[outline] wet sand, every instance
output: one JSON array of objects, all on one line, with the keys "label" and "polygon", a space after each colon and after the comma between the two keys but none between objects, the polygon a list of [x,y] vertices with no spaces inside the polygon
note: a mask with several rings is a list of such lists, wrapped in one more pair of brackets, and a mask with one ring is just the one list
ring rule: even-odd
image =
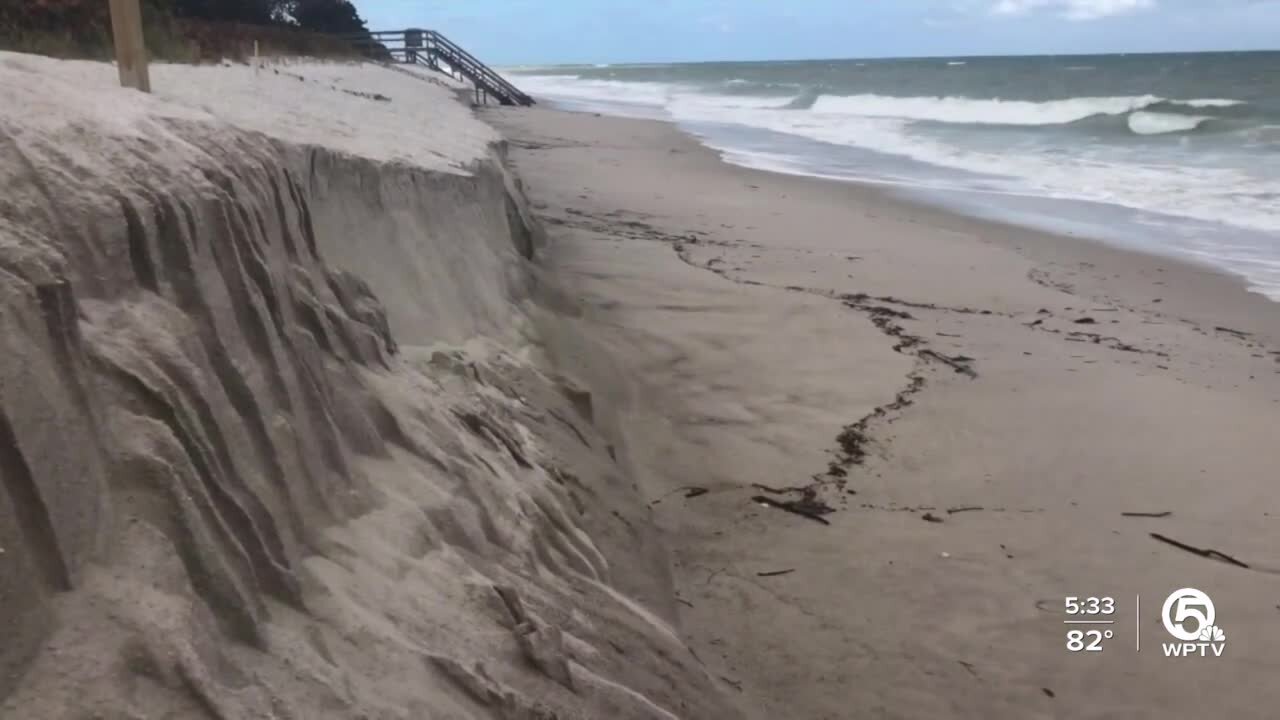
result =
[{"label": "wet sand", "polygon": [[[569,297],[555,309],[569,320],[547,343],[560,368],[594,387],[619,461],[631,467],[672,552],[681,628],[700,658],[751,718],[935,717],[1273,717],[1280,698],[1274,678],[1280,637],[1280,564],[1275,552],[1280,505],[1273,486],[1280,454],[1280,309],[1225,275],[1175,261],[962,217],[892,199],[875,188],[734,168],[668,124],[535,109],[486,113],[510,140],[512,161],[550,238],[542,266]],[[1223,658],[1166,659],[1159,608],[1170,591],[1196,586],[1211,595],[1227,639]],[[1066,647],[1064,596],[1110,596],[1117,602],[1104,652],[1072,654]],[[1230,556],[1247,567],[1159,542],[1151,533]]]}]

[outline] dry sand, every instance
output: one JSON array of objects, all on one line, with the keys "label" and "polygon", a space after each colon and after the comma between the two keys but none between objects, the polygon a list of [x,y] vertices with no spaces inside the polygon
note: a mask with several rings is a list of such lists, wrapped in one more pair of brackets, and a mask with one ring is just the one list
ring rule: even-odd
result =
[{"label": "dry sand", "polygon": [[[668,124],[535,109],[486,114],[510,139],[514,163],[553,242],[539,263],[568,288],[547,337],[560,367],[590,381],[617,412],[611,427],[619,458],[634,473],[672,551],[680,620],[693,647],[748,716],[758,718],[1074,718],[1275,717],[1280,698],[1275,676],[1280,635],[1280,562],[1275,551],[1280,509],[1274,486],[1280,453],[1280,310],[1228,277],[1175,261],[968,219],[904,203],[865,187],[733,168]],[[1220,659],[1163,658],[1159,606],[1170,592],[1190,585],[1211,594],[1228,644]],[[1065,649],[1064,596],[1114,596],[1114,634],[1101,653],[1073,654]],[[796,501],[807,496],[836,508],[823,523],[751,500]],[[1237,557],[1248,569],[1158,543],[1151,532]],[[1125,517],[1126,512],[1173,513],[1163,518]]]},{"label": "dry sand", "polygon": [[543,365],[532,314],[535,238],[517,185],[503,168],[495,130],[476,120],[445,85],[381,67],[298,63],[273,68],[160,66],[153,69],[155,96],[119,89],[111,65],[0,54],[0,718],[18,720],[189,718],[299,720],[500,718],[514,720],[733,718],[735,714],[677,631],[669,562],[639,494],[593,423],[591,394]]}]

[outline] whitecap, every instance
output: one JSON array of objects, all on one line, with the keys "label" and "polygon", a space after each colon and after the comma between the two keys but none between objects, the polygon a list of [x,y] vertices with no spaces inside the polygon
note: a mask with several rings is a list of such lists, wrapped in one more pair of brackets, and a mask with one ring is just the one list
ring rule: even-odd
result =
[{"label": "whitecap", "polygon": [[897,97],[867,94],[854,96],[824,96],[814,104],[813,111],[867,117],[895,118],[950,123],[1019,125],[1052,125],[1072,123],[1096,115],[1121,115],[1162,102],[1162,98],[1152,95],[1133,97],[1085,97],[1041,102],[955,97]]},{"label": "whitecap", "polygon": [[1057,143],[1010,152],[968,146],[919,124],[920,119],[951,123],[979,123],[1034,127],[1070,123],[1100,114],[1122,117],[1139,132],[1186,132],[1207,120],[1202,117],[1153,110],[1165,100],[1154,96],[1079,98],[1041,102],[943,97],[903,98],[880,96],[822,96],[811,110],[784,109],[788,102],[778,97],[711,95],[687,85],[656,83],[626,83],[557,76],[521,77],[535,96],[576,100],[577,107],[596,99],[598,111],[644,115],[648,106],[655,110],[650,116],[670,118],[703,136],[719,137],[721,148],[742,148],[739,142],[713,128],[729,125],[754,128],[835,145],[863,148],[936,166],[1007,179],[1010,189],[1038,196],[1071,198],[1108,203],[1270,233],[1280,232],[1280,217],[1271,198],[1237,196],[1242,187],[1253,193],[1280,193],[1280,178],[1245,167],[1172,164],[1144,160],[1142,155],[1091,145],[1072,147]]},{"label": "whitecap", "polygon": [[1131,131],[1140,135],[1158,135],[1193,131],[1212,118],[1205,116],[1198,116],[1151,112],[1135,112],[1129,116],[1128,125]]},{"label": "whitecap", "polygon": [[1192,100],[1170,100],[1169,102],[1173,104],[1182,105],[1197,108],[1218,108],[1233,107],[1248,104],[1244,101],[1229,99],[1194,99]]},{"label": "whitecap", "polygon": [[574,75],[524,75],[519,78],[519,84],[527,92],[535,97],[543,96],[576,101],[592,101],[661,108],[665,106],[675,87],[670,84],[652,82],[631,82],[584,78]]}]

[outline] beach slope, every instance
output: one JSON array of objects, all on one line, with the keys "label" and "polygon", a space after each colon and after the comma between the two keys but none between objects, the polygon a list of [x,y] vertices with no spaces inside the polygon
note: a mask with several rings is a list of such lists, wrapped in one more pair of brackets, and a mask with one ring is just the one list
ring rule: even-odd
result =
[{"label": "beach slope", "polygon": [[[619,458],[633,472],[672,549],[679,611],[693,648],[752,718],[832,718],[1271,717],[1280,697],[1272,678],[1276,668],[1275,468],[1280,458],[1280,320],[1274,304],[1207,268],[919,208],[867,187],[735,168],[669,124],[543,109],[486,113],[510,139],[512,160],[551,241],[539,264],[570,288],[577,313],[557,331],[566,339],[555,361],[608,390],[618,413]],[[1167,659],[1159,608],[1171,591],[1195,587],[1211,595],[1227,639],[1222,658]],[[1103,652],[1068,651],[1067,596],[1114,598]],[[595,353],[580,353],[575,336],[592,337]]]}]

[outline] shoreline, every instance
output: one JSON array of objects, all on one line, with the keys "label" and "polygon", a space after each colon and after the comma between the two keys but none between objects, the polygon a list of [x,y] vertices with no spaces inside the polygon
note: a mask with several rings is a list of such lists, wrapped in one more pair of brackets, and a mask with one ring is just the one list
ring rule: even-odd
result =
[{"label": "shoreline", "polygon": [[[905,197],[871,183],[850,180],[795,176],[821,183],[851,184],[857,187],[859,194],[872,196],[875,202],[892,206],[900,212],[917,214],[925,222],[943,229],[983,235],[1011,251],[1025,256],[1029,261],[1062,265],[1089,261],[1126,271],[1127,276],[1102,281],[1101,291],[1124,294],[1123,301],[1141,304],[1146,300],[1150,309],[1167,311],[1178,307],[1178,314],[1199,315],[1203,323],[1217,317],[1229,325],[1231,319],[1246,315],[1273,339],[1280,340],[1280,303],[1250,289],[1245,278],[1220,268],[1157,252],[1119,246],[1104,239],[1070,233],[1059,233],[1014,222],[976,216],[943,205]],[[1165,274],[1157,280],[1168,287],[1192,284],[1204,285],[1190,302],[1177,296],[1187,291],[1163,290],[1152,284],[1150,292],[1140,293],[1135,285],[1157,267]],[[789,177],[788,173],[739,166],[722,160],[727,166]],[[1162,303],[1149,303],[1158,297]]]},{"label": "shoreline", "polygon": [[[1277,698],[1264,682],[1270,618],[1266,576],[1171,550],[1148,537],[1149,531],[1265,563],[1272,509],[1265,480],[1277,456],[1265,430],[1280,418],[1280,329],[1272,303],[1223,273],[1170,259],[977,219],[885,196],[866,186],[735,167],[670,123],[536,109],[484,112],[509,140],[511,159],[551,240],[541,264],[579,300],[568,322],[597,345],[592,353],[551,353],[616,406],[619,460],[632,468],[672,554],[685,637],[750,717],[1052,717],[1073,706],[1087,716],[1161,717],[1210,706],[1190,689],[1200,683],[1234,692],[1231,710],[1246,718]],[[1123,633],[1159,637],[1159,617],[1131,611],[1136,593],[1147,607],[1186,585],[1209,591],[1241,640],[1227,662],[1181,667],[1148,652],[1079,662],[1063,648],[1061,602],[1066,595],[1110,594],[1126,603]],[[816,500],[825,525],[753,500],[758,496]],[[1121,512],[1172,511],[1161,520],[1127,520]]]},{"label": "shoreline", "polygon": [[[1099,237],[1056,232],[1016,222],[978,216],[942,204],[907,197],[877,184],[853,179],[808,175],[737,164],[725,158],[726,152],[712,147],[674,120],[614,115],[583,109],[564,109],[553,106],[548,107],[554,112],[664,125],[687,140],[728,169],[750,175],[756,173],[795,180],[812,190],[831,193],[833,186],[852,186],[863,203],[893,207],[896,212],[918,216],[915,221],[952,231],[983,235],[1031,262],[1059,266],[1088,263],[1123,271],[1119,277],[1097,278],[1088,284],[1097,292],[1120,294],[1119,301],[1140,305],[1161,315],[1201,323],[1228,326],[1246,316],[1253,332],[1265,334],[1272,342],[1280,343],[1280,303],[1250,289],[1244,277],[1221,268],[1157,251],[1123,247]],[[1195,292],[1168,289],[1195,286]],[[1141,286],[1150,288],[1140,293]]]},{"label": "shoreline", "polygon": [[[1198,316],[1200,323],[1218,319],[1229,325],[1233,318],[1248,315],[1271,339],[1280,342],[1280,303],[1250,289],[1246,278],[1221,268],[1157,251],[1123,247],[1102,238],[1053,231],[1014,221],[978,216],[944,204],[906,197],[904,193],[913,191],[909,185],[900,193],[874,183],[850,178],[823,177],[748,166],[732,162],[724,157],[725,152],[708,145],[698,136],[671,120],[604,115],[608,117],[659,123],[688,138],[727,167],[747,172],[792,178],[814,185],[815,189],[829,184],[854,186],[865,203],[891,206],[897,212],[919,216],[917,221],[947,230],[983,235],[1033,262],[1063,265],[1090,261],[1126,271],[1120,282],[1103,282],[1103,291],[1124,293],[1124,301],[1142,304],[1143,300],[1134,286],[1158,267],[1163,275],[1155,281],[1167,286],[1198,284],[1206,286],[1190,302],[1178,300],[1179,293],[1162,290],[1160,285],[1152,285],[1148,300],[1161,299],[1160,303],[1148,303],[1149,308],[1171,314]],[[556,109],[560,112],[596,115],[593,111]]]},{"label": "shoreline", "polygon": [[[1193,217],[1177,215],[1144,206],[1079,197],[1054,197],[977,187],[936,187],[908,179],[881,182],[874,177],[881,152],[866,147],[855,150],[873,156],[866,171],[872,176],[861,178],[799,167],[805,163],[803,150],[792,149],[800,159],[780,160],[781,165],[797,163],[796,168],[771,167],[771,159],[758,164],[752,140],[740,146],[724,138],[737,136],[738,130],[719,137],[716,128],[731,129],[736,126],[708,121],[678,120],[646,107],[608,102],[593,106],[592,101],[552,97],[550,106],[560,111],[664,122],[694,139],[728,164],[751,170],[829,182],[851,183],[895,201],[997,225],[1010,226],[1043,235],[1082,238],[1111,247],[1205,268],[1236,279],[1249,291],[1279,303],[1271,277],[1253,277],[1245,267],[1253,263],[1241,258],[1196,259],[1197,249],[1156,240],[1161,235],[1184,235],[1222,243],[1234,239],[1248,248],[1277,237],[1271,232]],[[946,173],[981,173],[936,165],[937,170]],[[754,128],[743,126],[741,132],[756,132]],[[842,168],[850,165],[847,158],[839,163]],[[801,138],[802,143],[823,143]],[[923,162],[904,157],[907,163]]]}]

